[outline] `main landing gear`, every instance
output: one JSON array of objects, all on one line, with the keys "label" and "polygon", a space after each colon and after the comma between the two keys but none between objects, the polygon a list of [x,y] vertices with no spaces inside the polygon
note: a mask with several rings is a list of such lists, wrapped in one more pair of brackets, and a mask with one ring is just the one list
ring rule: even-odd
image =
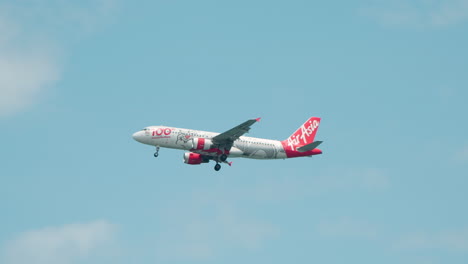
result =
[{"label": "main landing gear", "polygon": [[154,157],[158,157],[159,153],[159,151],[160,147],[158,145],[156,148],[156,152],[154,153]]},{"label": "main landing gear", "polygon": [[225,162],[227,159],[227,155],[226,154],[222,154],[219,158],[221,162]]},{"label": "main landing gear", "polygon": [[229,165],[230,167],[232,164],[232,162],[227,162],[227,157],[229,157],[225,154],[223,154],[217,158],[214,159],[216,162],[215,168],[214,166],[215,171],[219,171],[221,168],[221,164],[218,163],[225,163]]}]

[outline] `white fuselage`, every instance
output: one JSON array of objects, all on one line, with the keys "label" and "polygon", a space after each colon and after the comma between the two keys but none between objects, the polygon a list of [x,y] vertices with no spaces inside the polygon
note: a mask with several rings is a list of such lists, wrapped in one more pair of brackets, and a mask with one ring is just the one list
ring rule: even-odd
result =
[{"label": "white fuselage", "polygon": [[[161,126],[150,126],[132,135],[134,139],[144,144],[168,148],[185,150],[197,153],[204,154],[212,153],[213,149],[209,145],[210,139],[219,134],[219,133],[180,128]],[[283,159],[287,158],[282,141],[242,136],[234,141],[232,146],[229,151],[229,157],[240,157],[258,159]],[[200,139],[203,139],[204,145],[200,145]]]}]

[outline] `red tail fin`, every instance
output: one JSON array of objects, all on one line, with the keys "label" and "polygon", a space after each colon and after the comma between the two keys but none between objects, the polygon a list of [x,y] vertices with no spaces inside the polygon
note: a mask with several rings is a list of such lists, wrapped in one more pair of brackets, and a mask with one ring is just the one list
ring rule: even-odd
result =
[{"label": "red tail fin", "polygon": [[317,117],[311,117],[294,133],[286,140],[285,140],[283,145],[287,145],[290,150],[294,151],[298,148],[305,145],[309,144],[313,142],[319,126],[321,118]]}]

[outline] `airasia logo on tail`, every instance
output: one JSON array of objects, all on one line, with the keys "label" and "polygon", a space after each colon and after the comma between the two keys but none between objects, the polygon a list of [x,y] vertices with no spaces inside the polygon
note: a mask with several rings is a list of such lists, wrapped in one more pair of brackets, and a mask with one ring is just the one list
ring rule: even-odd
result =
[{"label": "airasia logo on tail", "polygon": [[[306,127],[307,123],[304,124],[296,131],[297,132],[287,139],[287,143],[290,148],[294,151],[296,147],[296,146],[300,145],[302,146],[312,142],[313,140],[313,135],[320,123],[318,120],[310,120],[308,123],[308,127],[307,125]],[[311,142],[308,142],[309,137],[311,140]]]}]

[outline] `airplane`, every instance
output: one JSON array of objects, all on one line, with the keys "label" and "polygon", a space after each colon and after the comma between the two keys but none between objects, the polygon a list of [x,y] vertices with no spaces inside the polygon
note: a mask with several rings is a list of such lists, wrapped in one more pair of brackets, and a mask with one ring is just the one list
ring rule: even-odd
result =
[{"label": "airplane", "polygon": [[252,125],[260,121],[260,118],[250,119],[235,127],[222,133],[218,133],[165,126],[149,126],[133,134],[133,139],[144,144],[155,146],[156,150],[153,157],[158,157],[160,147],[167,148],[186,150],[183,156],[184,163],[192,165],[198,165],[202,163],[208,163],[211,159],[217,163],[214,167],[215,171],[219,171],[221,167],[220,163],[225,163],[231,166],[232,162],[227,161],[227,157],[234,158],[240,157],[254,159],[281,159],[301,157],[309,157],[315,155],[322,154],[321,150],[317,148],[323,141],[314,141],[321,119],[318,117],[311,117],[288,138],[282,141],[250,137],[242,136],[249,131]]}]

